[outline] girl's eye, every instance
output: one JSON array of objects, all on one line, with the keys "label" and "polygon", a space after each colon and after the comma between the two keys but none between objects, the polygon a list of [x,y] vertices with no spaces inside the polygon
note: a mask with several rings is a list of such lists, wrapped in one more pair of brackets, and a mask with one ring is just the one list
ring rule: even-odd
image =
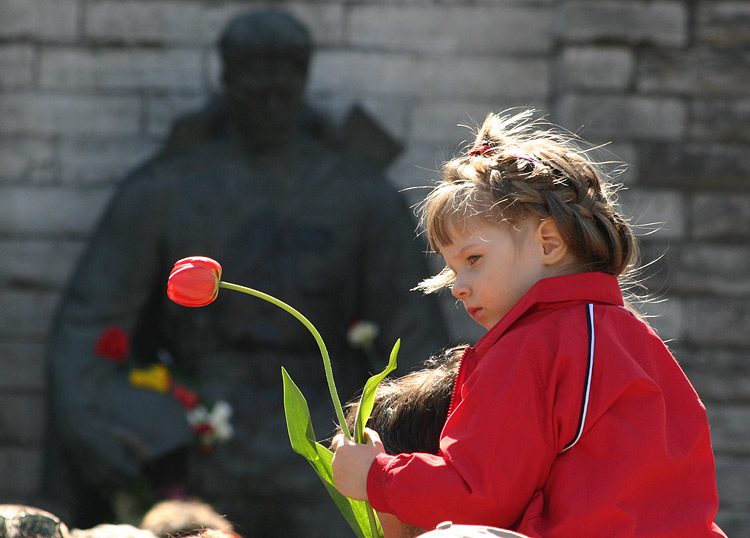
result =
[{"label": "girl's eye", "polygon": [[477,262],[480,258],[482,256],[477,255],[473,255],[468,257],[469,264],[472,265]]}]

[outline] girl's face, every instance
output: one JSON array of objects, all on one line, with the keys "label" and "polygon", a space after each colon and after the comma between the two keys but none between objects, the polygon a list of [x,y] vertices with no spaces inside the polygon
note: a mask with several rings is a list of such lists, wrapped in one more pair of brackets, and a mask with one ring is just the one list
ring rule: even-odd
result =
[{"label": "girl's face", "polygon": [[440,251],[449,267],[455,274],[455,281],[452,287],[452,294],[462,301],[467,312],[474,320],[488,330],[501,320],[505,315],[538,280],[552,275],[543,261],[544,248],[537,237],[534,221],[529,221],[518,230],[507,224],[475,223],[460,233],[454,229],[452,244],[441,247]]}]

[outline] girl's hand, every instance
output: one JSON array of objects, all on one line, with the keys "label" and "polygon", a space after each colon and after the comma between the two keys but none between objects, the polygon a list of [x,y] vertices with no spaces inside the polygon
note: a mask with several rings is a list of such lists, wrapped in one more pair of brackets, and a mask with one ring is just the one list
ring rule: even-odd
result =
[{"label": "girl's hand", "polygon": [[331,449],[334,453],[332,467],[334,483],[341,494],[352,499],[364,501],[368,500],[367,495],[367,476],[371,465],[377,455],[384,451],[383,444],[377,432],[365,427],[365,436],[366,444],[356,443],[341,434],[334,437],[331,444]]}]

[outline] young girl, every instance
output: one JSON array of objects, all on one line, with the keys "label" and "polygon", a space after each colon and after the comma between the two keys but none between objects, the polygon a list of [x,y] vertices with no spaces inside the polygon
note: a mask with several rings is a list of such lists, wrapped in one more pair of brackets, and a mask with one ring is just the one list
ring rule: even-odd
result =
[{"label": "young girl", "polygon": [[613,190],[606,177],[571,140],[551,129],[541,129],[528,111],[510,117],[488,116],[469,152],[445,164],[442,179],[421,205],[421,218],[432,247],[445,259],[446,269],[421,285],[427,292],[449,287],[471,317],[489,331],[462,356],[448,418],[441,434],[439,454],[385,454],[375,431],[366,445],[357,445],[339,436],[334,439],[333,477],[341,493],[355,499],[368,500],[377,511],[392,513],[403,522],[429,529],[448,519],[456,524],[489,525],[543,538],[626,537],[693,538],[726,536],[713,521],[718,507],[714,462],[704,406],[671,354],[651,328],[625,307],[618,278],[625,278],[637,259],[637,243],[626,221],[615,211]]}]

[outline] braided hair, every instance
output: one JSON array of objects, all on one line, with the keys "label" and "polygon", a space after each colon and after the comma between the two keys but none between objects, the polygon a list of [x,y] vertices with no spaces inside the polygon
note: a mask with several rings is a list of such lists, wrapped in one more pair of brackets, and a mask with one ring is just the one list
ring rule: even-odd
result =
[{"label": "braided hair", "polygon": [[[432,248],[438,252],[441,245],[450,245],[455,225],[470,226],[476,222],[507,223],[515,225],[532,216],[542,219],[552,218],[581,271],[597,271],[623,278],[629,275],[638,258],[638,243],[628,223],[617,211],[616,186],[599,165],[588,158],[587,151],[575,143],[574,137],[532,118],[532,109],[512,115],[490,114],[478,131],[473,145],[467,154],[455,158],[443,164],[442,179],[419,206],[420,222]],[[418,288],[429,293],[451,286],[454,274],[446,267],[441,273],[422,282]]]}]

